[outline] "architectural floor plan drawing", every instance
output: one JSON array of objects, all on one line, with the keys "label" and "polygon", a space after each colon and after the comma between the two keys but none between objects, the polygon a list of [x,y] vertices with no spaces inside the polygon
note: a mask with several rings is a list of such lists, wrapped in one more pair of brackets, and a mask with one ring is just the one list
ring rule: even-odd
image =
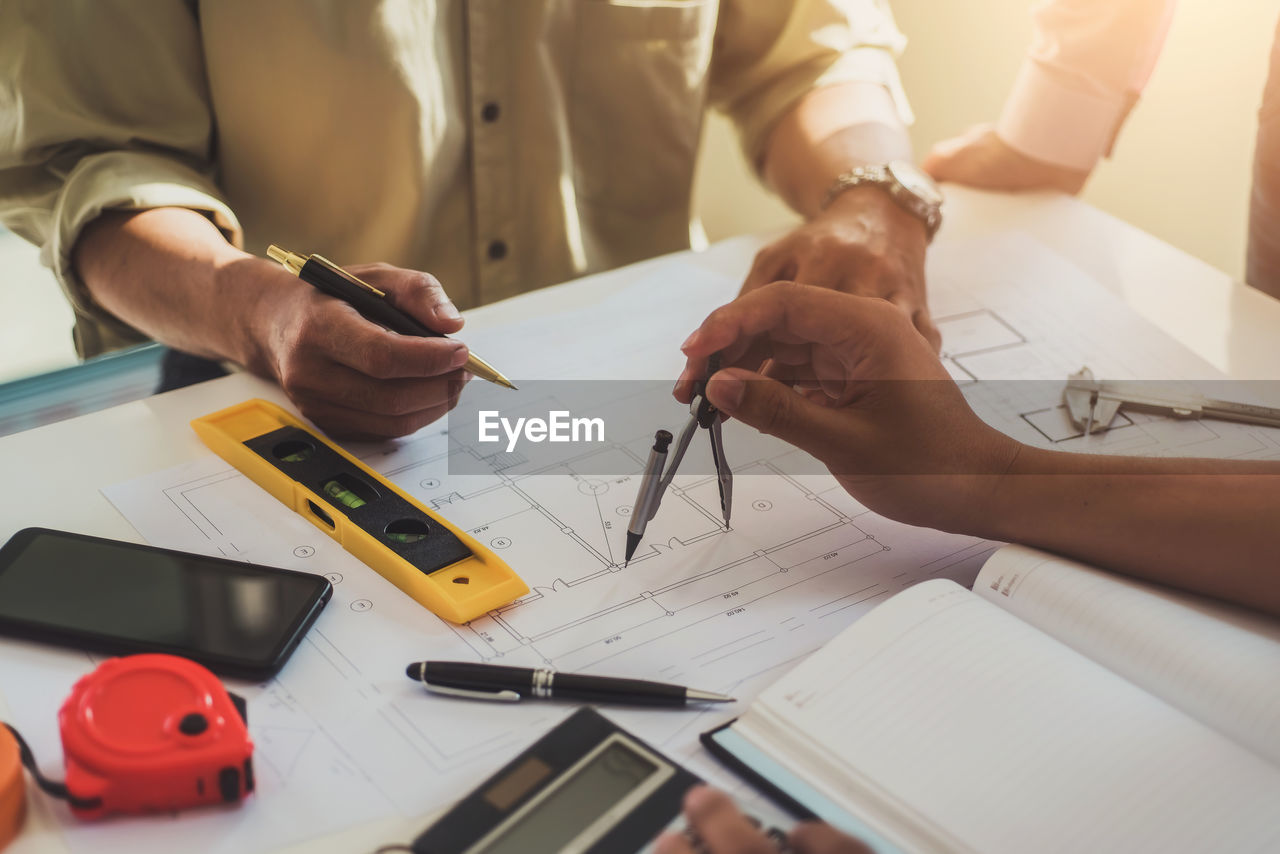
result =
[{"label": "architectural floor plan drawing", "polygon": [[[1083,428],[1072,424],[1062,398],[1064,380],[1010,379],[1004,371],[1020,372],[1027,363],[1039,369],[1051,369],[1033,344],[996,314],[986,309],[937,320],[946,342],[944,361],[955,380],[963,387],[972,406],[991,423],[1023,441],[1056,449],[1117,454],[1203,456],[1231,458],[1271,458],[1280,456],[1280,432],[1270,428],[1205,419],[1180,420],[1123,408],[1109,425],[1086,437]],[[1187,392],[1204,391],[1221,393],[1226,399],[1247,398],[1258,391],[1258,383],[1226,383],[1211,380],[1185,381],[1161,378],[1148,380],[1153,388]]]},{"label": "architectural floor plan drawing", "polygon": [[[725,425],[725,449],[736,476],[732,526],[724,529],[705,436],[697,436],[635,559],[623,567],[624,534],[653,430],[679,428],[688,414],[661,389],[653,396],[640,383],[674,377],[683,362],[674,345],[738,288],[739,277],[675,257],[566,287],[592,296],[535,320],[467,328],[466,341],[515,379],[636,380],[617,391],[608,441],[540,455],[502,454],[479,444],[471,414],[460,413],[399,442],[350,447],[368,464],[493,549],[531,586],[530,594],[462,627],[435,618],[321,532],[212,455],[103,490],[112,503],[154,544],[325,574],[334,584],[334,598],[281,674],[266,684],[235,686],[250,698],[250,728],[261,754],[259,804],[350,803],[342,814],[315,809],[308,827],[279,827],[262,806],[204,817],[210,851],[262,851],[311,835],[393,814],[425,815],[469,788],[571,710],[563,703],[483,703],[430,696],[403,674],[407,663],[428,659],[487,661],[662,680],[732,694],[742,702],[877,603],[919,580],[945,576],[968,585],[996,543],[893,523],[861,507],[815,460],[731,421]],[[1099,285],[1030,238],[937,245],[931,252],[931,303],[944,339],[943,360],[982,417],[1024,440],[1072,449],[1280,456],[1277,430],[1130,416],[1096,437],[1074,436],[1058,407],[1067,374],[1088,363],[1100,377],[1211,380],[1217,372],[1127,310]],[[608,710],[612,718],[715,782],[737,786],[697,750],[697,734],[739,713],[740,705],[701,711]],[[506,412],[537,412],[572,403],[535,382],[503,399],[487,388],[469,388],[466,396],[495,401]],[[169,851],[161,827],[151,848],[137,848],[137,833],[114,838],[109,828],[92,836],[93,851]],[[61,665],[72,674],[86,663],[68,656]],[[0,681],[21,678],[0,661]],[[56,756],[56,739],[36,749]],[[628,317],[626,338],[613,328]]]},{"label": "architectural floor plan drawing", "polygon": [[[585,454],[533,473],[515,474],[501,468],[468,489],[447,486],[444,478],[419,476],[441,460],[427,460],[387,472],[432,507],[469,527],[514,566],[546,565],[557,569],[532,581],[530,595],[456,630],[482,660],[527,654],[560,669],[590,669],[641,646],[677,651],[716,622],[728,627],[750,610],[752,624],[778,607],[792,632],[804,621],[787,604],[794,588],[831,589],[830,602],[816,593],[806,618],[818,620],[859,603],[886,596],[897,584],[869,583],[851,591],[841,582],[824,582],[824,576],[847,574],[862,562],[883,557],[894,548],[876,537],[877,525],[858,522],[868,514],[827,476],[794,474],[804,462],[800,454],[778,443],[770,448],[775,458],[741,458],[751,442],[734,442],[742,429],[726,429],[726,447],[732,449],[735,472],[735,513],[730,531],[723,526],[716,483],[710,473],[678,476],[633,561],[623,566],[624,535],[639,481],[635,474],[601,476],[593,472],[642,469],[647,437]],[[747,651],[727,647],[713,660],[730,673],[730,659]],[[956,550],[967,569],[972,543],[961,540]],[[950,565],[944,559],[928,569],[930,574],[944,573]],[[773,634],[759,629],[754,646],[769,642]],[[690,679],[705,662],[690,660]],[[617,463],[601,462],[604,455],[617,455]]]},{"label": "architectural floor plan drawing", "polygon": [[1109,429],[1087,436],[1071,423],[1061,397],[1067,376],[1086,365],[1102,378],[1148,382],[1167,389],[1272,406],[1280,405],[1280,384],[1224,380],[1220,372],[1122,306],[1117,299],[1062,259],[1030,240],[1004,240],[939,245],[931,257],[931,303],[943,340],[943,361],[977,413],[996,427],[1025,442],[1059,450],[1099,453],[1236,458],[1280,458],[1280,431],[1271,428],[1211,420],[1180,420],[1121,409]]}]

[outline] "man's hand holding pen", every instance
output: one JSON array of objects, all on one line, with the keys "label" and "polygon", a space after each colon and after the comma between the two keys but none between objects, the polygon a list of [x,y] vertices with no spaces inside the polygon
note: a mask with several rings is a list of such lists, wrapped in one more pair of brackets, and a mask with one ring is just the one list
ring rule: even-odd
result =
[{"label": "man's hand holding pen", "polygon": [[[469,376],[461,370],[470,355],[463,342],[443,337],[424,338],[396,334],[363,317],[353,306],[323,294],[273,262],[263,259],[247,259],[237,264],[236,274],[262,277],[257,336],[263,350],[252,367],[276,380],[300,412],[328,432],[345,437],[379,439],[407,435],[440,417],[454,407]],[[385,292],[390,303],[431,329],[446,334],[461,330],[464,321],[438,280],[429,274],[380,264],[349,267],[348,271]]]}]

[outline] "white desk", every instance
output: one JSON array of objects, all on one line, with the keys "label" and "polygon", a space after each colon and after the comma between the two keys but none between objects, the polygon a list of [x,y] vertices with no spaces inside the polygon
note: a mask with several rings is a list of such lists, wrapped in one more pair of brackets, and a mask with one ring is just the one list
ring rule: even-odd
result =
[{"label": "white desk", "polygon": [[[949,191],[947,236],[963,237],[1023,231],[1044,242],[1123,298],[1129,305],[1227,374],[1240,379],[1275,379],[1280,371],[1280,303],[1237,283],[1203,263],[1076,200],[1049,196],[1003,197],[953,189]],[[286,401],[278,388],[250,376],[240,374],[0,439],[0,456],[9,488],[0,491],[0,537],[27,526],[42,525],[137,541],[138,535],[98,489],[208,454],[187,424],[191,418],[253,396]],[[588,278],[469,312],[468,321],[473,326],[553,313],[591,299],[597,284]],[[370,851],[380,844],[411,839],[426,823],[420,818],[391,820],[302,844],[290,850],[311,852]],[[64,850],[43,795],[33,791],[27,828],[11,850],[15,854]],[[750,243],[738,242],[711,248],[697,262],[739,276],[750,266]]]}]

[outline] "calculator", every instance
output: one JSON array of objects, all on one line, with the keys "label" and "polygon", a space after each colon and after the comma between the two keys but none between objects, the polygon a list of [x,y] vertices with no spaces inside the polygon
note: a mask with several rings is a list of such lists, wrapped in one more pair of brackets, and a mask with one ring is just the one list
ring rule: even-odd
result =
[{"label": "calculator", "polygon": [[701,780],[588,706],[578,710],[475,789],[426,830],[411,845],[416,854],[634,854],[647,848],[654,838],[679,818],[684,794]]}]

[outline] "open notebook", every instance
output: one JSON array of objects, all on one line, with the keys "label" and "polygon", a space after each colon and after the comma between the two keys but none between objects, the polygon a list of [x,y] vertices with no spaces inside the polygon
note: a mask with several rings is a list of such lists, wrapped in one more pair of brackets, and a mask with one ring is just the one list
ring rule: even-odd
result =
[{"label": "open notebook", "polygon": [[1280,851],[1280,624],[1249,612],[1139,583],[1018,546],[1006,546],[993,554],[970,591],[948,580],[933,580],[908,588],[872,611],[760,695],[735,723],[705,736],[709,748],[797,807],[862,836],[878,851],[1070,852]]}]

